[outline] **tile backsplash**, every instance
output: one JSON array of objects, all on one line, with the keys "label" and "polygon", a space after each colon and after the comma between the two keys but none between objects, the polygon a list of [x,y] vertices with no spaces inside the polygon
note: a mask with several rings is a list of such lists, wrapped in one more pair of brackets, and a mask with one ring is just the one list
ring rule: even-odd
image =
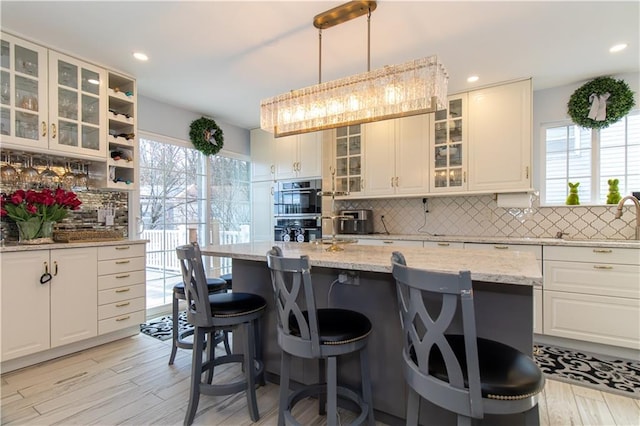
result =
[{"label": "tile backsplash", "polygon": [[[85,190],[76,192],[78,197],[83,202],[79,210],[73,211],[69,211],[68,217],[57,223],[56,227],[67,229],[104,229],[117,230],[122,232],[125,238],[128,234],[128,193],[116,191]],[[98,217],[97,210],[99,206],[112,205],[115,209],[114,226],[107,226],[98,222]],[[0,223],[0,230],[9,242],[18,238],[17,227],[10,221],[1,220]],[[0,185],[2,192],[10,192],[15,188]]]},{"label": "tile backsplash", "polygon": [[431,234],[465,236],[521,237],[542,238],[554,237],[559,230],[573,239],[611,239],[622,240],[633,239],[635,234],[636,214],[632,205],[624,206],[622,219],[615,219],[616,206],[605,206],[539,207],[539,200],[535,196],[530,209],[510,209],[498,207],[493,195],[476,196],[436,197],[427,199],[428,214],[424,212],[424,206],[421,198],[383,199],[336,201],[336,210],[353,209],[372,209],[374,214],[374,232],[381,233],[386,232],[380,216],[384,215],[384,223],[390,234]]}]

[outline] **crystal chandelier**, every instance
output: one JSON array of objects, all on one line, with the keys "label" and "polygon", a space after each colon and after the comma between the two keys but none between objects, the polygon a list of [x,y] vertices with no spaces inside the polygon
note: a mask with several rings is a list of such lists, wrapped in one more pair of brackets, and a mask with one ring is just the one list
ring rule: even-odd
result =
[{"label": "crystal chandelier", "polygon": [[[261,101],[261,129],[271,132],[277,137],[299,134],[357,124],[432,112],[446,108],[448,77],[447,71],[435,55],[396,65],[382,68],[296,90]],[[314,19],[314,24],[320,31],[320,74],[321,72],[321,30],[349,20],[367,13],[369,18],[376,5],[376,1],[353,1],[318,15]]]}]

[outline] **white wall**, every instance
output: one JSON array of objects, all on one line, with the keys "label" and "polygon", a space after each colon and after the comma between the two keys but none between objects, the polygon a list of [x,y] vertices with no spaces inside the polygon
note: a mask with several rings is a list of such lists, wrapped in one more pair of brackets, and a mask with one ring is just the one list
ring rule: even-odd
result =
[{"label": "white wall", "polygon": [[[154,133],[179,139],[189,141],[189,129],[191,122],[203,116],[204,115],[190,111],[149,98],[142,96],[138,96],[138,126],[139,130]],[[218,120],[214,117],[209,117],[214,119],[216,123],[222,130],[224,134],[224,143],[223,150],[245,155],[250,155],[250,133],[248,129],[241,128]]]}]

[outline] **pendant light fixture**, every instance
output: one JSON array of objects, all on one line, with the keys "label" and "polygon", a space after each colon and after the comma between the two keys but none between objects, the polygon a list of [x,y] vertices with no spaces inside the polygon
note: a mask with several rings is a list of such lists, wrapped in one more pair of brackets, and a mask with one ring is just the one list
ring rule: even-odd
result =
[{"label": "pendant light fixture", "polygon": [[[312,24],[319,29],[319,84],[296,90],[261,101],[261,128],[279,137],[310,132],[375,121],[433,112],[446,108],[448,77],[447,71],[435,55],[410,61],[403,64],[384,67],[370,72],[370,18],[377,5],[375,1],[352,1],[315,16]],[[366,14],[368,21],[368,68],[366,72],[323,83],[321,81],[322,53],[322,30]]]}]

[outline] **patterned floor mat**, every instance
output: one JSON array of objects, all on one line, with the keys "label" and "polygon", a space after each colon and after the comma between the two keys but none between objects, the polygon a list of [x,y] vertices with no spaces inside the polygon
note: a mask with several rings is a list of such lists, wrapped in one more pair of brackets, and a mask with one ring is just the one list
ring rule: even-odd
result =
[{"label": "patterned floor mat", "polygon": [[601,390],[611,391],[626,396],[640,399],[640,361],[619,360],[600,355],[591,355],[572,350],[542,345],[536,345],[535,360],[543,372],[550,378],[579,384]]},{"label": "patterned floor mat", "polygon": [[[550,378],[604,390],[635,398],[640,399],[640,362],[624,360],[617,360],[598,355],[590,355],[572,350],[543,345],[536,345],[535,352],[535,360],[544,373]],[[171,338],[173,324],[171,314],[148,321],[141,325],[141,332],[161,340],[166,340]],[[178,317],[180,330],[194,328],[187,322],[184,310]]]}]

